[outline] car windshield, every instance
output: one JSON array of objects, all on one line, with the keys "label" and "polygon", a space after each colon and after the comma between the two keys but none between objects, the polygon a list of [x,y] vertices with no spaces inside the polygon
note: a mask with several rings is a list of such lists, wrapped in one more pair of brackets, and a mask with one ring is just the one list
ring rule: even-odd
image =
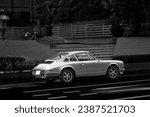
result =
[{"label": "car windshield", "polygon": [[67,53],[59,53],[49,58],[50,59],[54,60],[58,60],[67,56],[69,54]]}]

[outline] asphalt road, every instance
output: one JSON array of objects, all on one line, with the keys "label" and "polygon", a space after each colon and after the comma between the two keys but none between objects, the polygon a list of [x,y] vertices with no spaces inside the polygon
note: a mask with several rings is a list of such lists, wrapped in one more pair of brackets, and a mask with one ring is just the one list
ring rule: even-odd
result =
[{"label": "asphalt road", "polygon": [[59,82],[49,81],[48,82],[42,79],[36,79],[30,78],[32,79],[6,80],[0,81],[0,99],[3,100],[129,100],[127,99],[134,100],[139,100],[150,99],[150,74],[135,74],[133,75],[125,75],[121,77],[116,80],[110,80],[103,76],[87,78],[81,78],[74,81],[73,83],[69,84],[64,84]]}]

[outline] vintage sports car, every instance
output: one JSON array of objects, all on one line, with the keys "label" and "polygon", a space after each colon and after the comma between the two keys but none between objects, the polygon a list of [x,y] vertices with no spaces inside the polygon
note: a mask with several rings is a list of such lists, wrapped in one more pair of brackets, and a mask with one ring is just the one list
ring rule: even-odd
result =
[{"label": "vintage sports car", "polygon": [[62,82],[69,83],[73,81],[74,79],[78,77],[91,76],[106,75],[108,78],[115,79],[121,74],[123,74],[124,68],[124,64],[122,61],[116,60],[101,60],[96,58],[88,51],[71,51],[67,52],[61,52],[54,56],[46,60],[38,65],[33,69],[32,74],[37,78],[42,78],[46,79],[51,78],[59,78]]}]

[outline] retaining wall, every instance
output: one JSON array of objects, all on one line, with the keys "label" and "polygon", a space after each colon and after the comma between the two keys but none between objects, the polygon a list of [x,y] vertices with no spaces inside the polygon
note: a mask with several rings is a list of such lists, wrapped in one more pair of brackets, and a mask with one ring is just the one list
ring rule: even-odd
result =
[{"label": "retaining wall", "polygon": [[114,55],[135,55],[150,54],[150,37],[125,37],[127,38],[123,37],[122,38],[118,38],[117,41],[116,46],[114,52],[113,56]]},{"label": "retaining wall", "polygon": [[29,59],[38,59],[42,60],[48,58],[54,54],[56,53],[52,50],[50,48],[48,45],[44,45],[39,43],[34,40],[3,40],[5,41],[0,40],[0,56],[21,56],[25,57]]}]

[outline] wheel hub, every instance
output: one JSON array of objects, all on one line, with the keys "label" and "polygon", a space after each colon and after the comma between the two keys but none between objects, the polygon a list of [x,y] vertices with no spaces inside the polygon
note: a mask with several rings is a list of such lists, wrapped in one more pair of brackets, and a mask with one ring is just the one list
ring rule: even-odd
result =
[{"label": "wheel hub", "polygon": [[68,81],[72,79],[72,75],[71,72],[68,71],[64,72],[64,73],[63,77],[65,81]]},{"label": "wheel hub", "polygon": [[110,69],[110,75],[113,79],[114,78],[117,76],[117,70],[115,69]]}]

